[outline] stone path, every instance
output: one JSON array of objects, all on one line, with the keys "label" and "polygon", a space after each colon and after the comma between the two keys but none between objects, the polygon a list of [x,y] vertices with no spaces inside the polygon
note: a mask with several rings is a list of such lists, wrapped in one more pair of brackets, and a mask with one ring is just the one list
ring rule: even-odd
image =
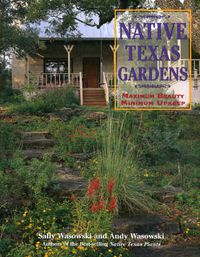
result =
[{"label": "stone path", "polygon": [[169,220],[167,218],[156,215],[142,214],[139,215],[133,215],[130,217],[124,217],[116,218],[113,223],[114,229],[117,233],[124,233],[128,234],[133,232],[142,234],[155,233],[164,233],[167,235],[173,234],[177,234],[181,232],[180,226],[178,222]]},{"label": "stone path", "polygon": [[195,245],[191,246],[181,245],[177,245],[179,246],[162,246],[158,248],[141,248],[137,247],[133,248],[130,252],[130,257],[199,257],[200,255],[200,246]]},{"label": "stone path", "polygon": [[22,146],[24,158],[28,160],[33,158],[37,158],[40,159],[43,157],[44,153],[48,151],[48,152],[52,150],[51,149],[55,144],[55,142],[51,137],[50,133],[47,131],[35,131],[31,132],[18,132],[22,140]]}]

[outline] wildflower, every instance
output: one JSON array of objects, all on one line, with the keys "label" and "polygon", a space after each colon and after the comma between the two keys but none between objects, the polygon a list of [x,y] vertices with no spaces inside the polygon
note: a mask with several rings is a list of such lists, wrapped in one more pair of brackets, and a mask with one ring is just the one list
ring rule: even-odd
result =
[{"label": "wildflower", "polygon": [[99,210],[103,209],[104,207],[104,201],[102,197],[99,203]]},{"label": "wildflower", "polygon": [[44,257],[48,257],[49,256],[48,253],[45,253]]},{"label": "wildflower", "polygon": [[116,198],[115,197],[111,197],[110,201],[109,202],[108,209],[111,213],[116,207]]},{"label": "wildflower", "polygon": [[96,179],[93,179],[90,183],[88,187],[88,191],[87,193],[89,198],[91,198],[98,190],[100,186],[100,179],[98,178],[94,178]]},{"label": "wildflower", "polygon": [[72,253],[75,254],[77,253],[76,249],[72,249]]},{"label": "wildflower", "polygon": [[28,228],[32,228],[33,224],[31,223],[29,223]]},{"label": "wildflower", "polygon": [[40,242],[38,240],[35,245],[36,249],[39,249],[40,247]]},{"label": "wildflower", "polygon": [[80,251],[85,250],[85,247],[81,246],[78,246],[77,249],[82,250]]},{"label": "wildflower", "polygon": [[23,217],[26,217],[28,212],[26,210],[23,214]]},{"label": "wildflower", "polygon": [[99,203],[95,202],[92,204],[91,211],[94,212],[98,212],[99,210]]},{"label": "wildflower", "polygon": [[185,233],[188,234],[190,230],[191,229],[187,228],[186,229]]},{"label": "wildflower", "polygon": [[70,197],[71,202],[72,201],[76,201],[77,198],[75,194],[72,194]]},{"label": "wildflower", "polygon": [[109,194],[112,194],[113,188],[115,184],[115,182],[113,178],[110,178],[110,180],[108,184],[108,190]]},{"label": "wildflower", "polygon": [[112,249],[109,249],[108,252],[111,253],[112,253]]}]

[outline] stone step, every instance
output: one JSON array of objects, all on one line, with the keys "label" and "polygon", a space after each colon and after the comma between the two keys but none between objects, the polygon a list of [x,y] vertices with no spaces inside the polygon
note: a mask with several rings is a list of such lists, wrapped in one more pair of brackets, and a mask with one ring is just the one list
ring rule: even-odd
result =
[{"label": "stone step", "polygon": [[130,217],[125,217],[115,218],[113,224],[113,229],[118,233],[134,233],[145,234],[154,232],[156,233],[161,232],[159,233],[172,234],[177,234],[181,232],[180,226],[178,222],[169,220],[164,217],[156,216],[158,215],[141,214],[143,215],[134,215]]},{"label": "stone step", "polygon": [[169,245],[169,246],[149,247],[135,247],[130,250],[129,256],[132,257],[199,257],[200,255],[200,249],[199,245]]},{"label": "stone step", "polygon": [[83,105],[88,106],[107,106],[106,101],[96,101],[92,100],[94,101],[83,101]]},{"label": "stone step", "polygon": [[31,139],[29,140],[35,139],[39,139],[48,138],[48,140],[51,136],[48,130],[44,130],[46,131],[32,131],[28,132],[20,131],[18,133],[21,137],[23,139]]},{"label": "stone step", "polygon": [[55,145],[55,140],[51,139],[43,138],[39,138],[37,139],[27,139],[23,140],[22,145],[23,145],[23,149],[43,149],[47,148],[52,147]]},{"label": "stone step", "polygon": [[57,171],[57,175],[58,175],[56,180],[52,181],[51,186],[51,188],[53,188],[52,186],[58,186],[59,188],[59,194],[61,198],[64,197],[69,196],[73,194],[77,194],[79,195],[84,193],[87,189],[87,180],[86,180],[81,176],[75,172],[67,168],[65,169],[62,168]]},{"label": "stone step", "polygon": [[23,155],[25,160],[30,160],[34,158],[38,159],[42,159],[45,153],[45,150],[43,149],[28,149],[30,150],[26,150],[22,151]]}]

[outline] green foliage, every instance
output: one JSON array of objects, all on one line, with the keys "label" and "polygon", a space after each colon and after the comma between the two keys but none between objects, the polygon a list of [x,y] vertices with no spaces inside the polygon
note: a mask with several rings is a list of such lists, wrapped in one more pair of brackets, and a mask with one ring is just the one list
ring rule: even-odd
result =
[{"label": "green foliage", "polygon": [[[91,26],[95,26],[99,27],[105,23],[111,21],[114,16],[114,8],[126,8],[130,6],[135,9],[138,5],[138,4],[143,2],[143,0],[131,0],[127,1],[107,0],[102,1],[100,0],[91,1],[87,0],[79,0],[75,2],[59,0],[52,0],[50,3],[46,0],[40,1],[33,1],[29,9],[28,18],[32,21],[49,20],[49,24],[54,25],[50,27],[51,31],[67,36],[77,36],[76,27],[77,29],[77,24],[80,20],[80,14],[84,13],[86,17],[80,21]],[[99,16],[99,23],[95,22],[92,17],[95,14]],[[60,13],[59,18],[51,15],[52,11],[57,14]],[[51,17],[51,19],[48,18]]]},{"label": "green foliage", "polygon": [[16,0],[12,1],[6,0],[1,0],[0,3],[0,43],[1,47],[0,51],[0,55],[8,51],[12,48],[16,53],[23,54],[24,50],[29,53],[35,49],[36,49],[36,44],[37,40],[36,35],[33,30],[29,28],[21,30],[20,26],[15,26],[16,21],[24,23],[25,18],[27,10],[27,8],[30,2],[29,0]]},{"label": "green foliage", "polygon": [[55,165],[51,163],[50,159],[48,155],[45,155],[42,161],[35,159],[34,159],[29,163],[28,168],[25,164],[23,160],[20,156],[16,156],[16,158],[15,159],[11,161],[11,168],[15,170],[16,174],[24,183],[34,194],[36,199],[41,192],[42,194],[42,190],[48,187],[49,183],[50,182],[52,177],[55,172]]},{"label": "green foliage", "polygon": [[107,211],[109,210],[103,209],[98,212],[91,212],[90,207],[90,202],[86,195],[86,197],[74,202],[74,206],[73,213],[75,219],[73,220],[75,221],[74,226],[75,231],[79,231],[81,233],[86,233],[99,234],[109,233],[111,232],[112,224],[112,214]]},{"label": "green foliage", "polygon": [[40,114],[45,113],[52,112],[62,107],[71,107],[78,105],[78,101],[74,93],[73,89],[68,88],[64,88],[62,89],[53,89],[48,91],[35,99],[31,100],[32,101],[27,101],[19,105],[13,107],[11,111],[11,112],[15,112],[25,114],[25,113],[34,114]]},{"label": "green foliage", "polygon": [[[23,101],[24,99],[21,92],[17,90],[12,89],[11,80],[11,70],[9,69],[5,69],[1,71],[0,72],[0,104],[11,103],[19,103]],[[0,68],[1,70],[1,66]]]},{"label": "green foliage", "polygon": [[14,128],[15,127],[9,126],[9,125],[5,123],[0,121],[0,159],[3,157],[5,157],[5,154],[8,154],[12,152],[16,149],[19,144],[19,139]]},{"label": "green foliage", "polygon": [[107,186],[111,177],[115,180],[115,193],[117,200],[119,206],[125,205],[132,210],[143,210],[149,211],[156,207],[156,203],[151,196],[153,192],[152,189],[148,188],[138,176],[138,168],[136,164],[132,149],[135,147],[133,142],[132,142],[127,138],[123,136],[127,128],[125,125],[126,118],[117,120],[113,119],[113,117],[109,117],[106,126],[102,135],[102,149],[99,153],[98,162],[98,167],[97,176],[101,177],[103,182],[102,182],[105,187],[104,192],[108,191],[107,190]]},{"label": "green foliage", "polygon": [[72,161],[73,163],[73,159],[70,159],[70,155],[74,153],[90,153],[96,151],[97,143],[96,141],[97,135],[96,136],[97,130],[93,124],[88,123],[84,117],[82,116],[78,116],[80,117],[75,117],[68,122],[67,124],[63,122],[59,121],[55,121],[50,123],[49,128],[50,133],[54,136],[57,141],[57,143],[55,147],[55,154],[58,160],[63,160],[68,162],[68,164]]},{"label": "green foliage", "polygon": [[45,194],[44,189],[47,188],[55,172],[55,165],[51,163],[49,157],[45,156],[41,161],[34,159],[27,165],[23,160],[19,153],[16,153],[16,157],[8,161],[0,168],[0,200],[1,204],[0,207],[3,214],[8,211],[10,211],[16,207],[29,206],[32,204],[37,202],[40,194]]}]

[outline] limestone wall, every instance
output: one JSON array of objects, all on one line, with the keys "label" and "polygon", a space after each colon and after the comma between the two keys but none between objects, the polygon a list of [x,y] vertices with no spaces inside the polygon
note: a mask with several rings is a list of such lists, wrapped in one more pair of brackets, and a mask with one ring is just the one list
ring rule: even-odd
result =
[{"label": "limestone wall", "polygon": [[14,54],[12,61],[12,84],[13,88],[18,89],[22,87],[26,82],[27,66],[27,62],[26,58],[17,58]]}]

